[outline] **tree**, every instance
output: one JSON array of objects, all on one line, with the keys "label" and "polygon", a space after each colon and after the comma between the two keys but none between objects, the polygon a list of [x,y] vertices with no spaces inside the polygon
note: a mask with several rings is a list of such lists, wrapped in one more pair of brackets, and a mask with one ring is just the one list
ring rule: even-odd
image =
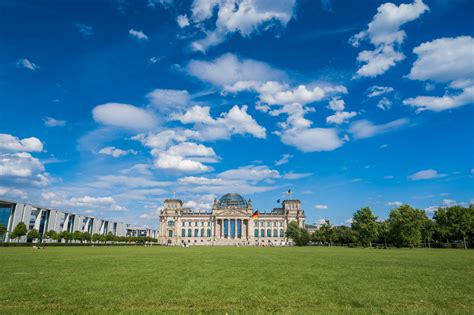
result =
[{"label": "tree", "polygon": [[113,233],[112,232],[108,232],[106,236],[106,241],[108,241],[113,242],[115,239],[115,237]]},{"label": "tree", "polygon": [[28,231],[26,226],[24,222],[19,222],[12,232],[11,231],[10,237],[13,239],[15,239],[26,235]]},{"label": "tree", "polygon": [[46,238],[54,240],[57,240],[58,238],[58,233],[56,232],[57,231],[51,230],[49,231],[45,234]]},{"label": "tree", "polygon": [[422,237],[426,247],[430,248],[431,246],[432,237],[435,232],[436,226],[435,222],[427,217],[426,218],[422,227]]},{"label": "tree", "polygon": [[383,239],[384,243],[384,248],[387,248],[387,239],[389,235],[389,225],[388,221],[380,221],[382,222],[377,222],[378,229],[378,233],[379,237]]},{"label": "tree", "polygon": [[33,240],[33,241],[40,238],[40,236],[37,230],[35,229],[33,229],[27,233],[27,238]]},{"label": "tree", "polygon": [[343,244],[347,244],[354,243],[356,239],[356,235],[354,231],[349,227],[345,226],[336,226],[338,227],[334,227],[334,232],[335,236],[334,240],[336,243]]},{"label": "tree", "polygon": [[3,235],[5,235],[7,231],[7,229],[4,225],[0,223],[0,240],[3,240]]},{"label": "tree", "polygon": [[311,238],[311,237],[308,231],[299,227],[297,222],[294,221],[289,223],[287,229],[286,233],[286,237],[292,239],[298,247],[299,246],[304,246],[308,244]]},{"label": "tree", "polygon": [[57,234],[58,241],[59,240],[64,240],[66,241],[70,239],[70,233],[66,231],[61,231],[61,232]]},{"label": "tree", "polygon": [[77,230],[75,231],[74,231],[72,235],[72,239],[76,241],[81,241],[82,243],[83,237],[83,233]]},{"label": "tree", "polygon": [[469,236],[474,234],[474,206],[464,207],[458,205],[442,209],[438,209],[435,214],[434,217],[441,231],[446,235],[457,240],[462,240],[465,248],[467,249],[467,245],[466,238]]},{"label": "tree", "polygon": [[89,232],[84,232],[83,235],[83,240],[86,241],[90,242],[91,240],[91,236]]},{"label": "tree", "polygon": [[325,223],[320,226],[319,230],[323,236],[324,240],[328,243],[329,247],[334,242],[335,238],[335,231],[329,220],[325,220]]},{"label": "tree", "polygon": [[390,235],[394,242],[398,246],[407,246],[413,248],[419,246],[421,242],[423,227],[427,218],[425,213],[423,210],[415,209],[408,205],[403,205],[398,208],[391,211],[390,214],[389,220]]},{"label": "tree", "polygon": [[94,233],[91,238],[91,239],[93,242],[97,242],[99,239],[99,234],[95,233]]},{"label": "tree", "polygon": [[98,240],[101,242],[105,242],[106,240],[106,236],[104,235],[99,235]]},{"label": "tree", "polygon": [[368,206],[355,212],[353,216],[352,223],[352,228],[357,232],[359,240],[364,246],[372,247],[372,241],[377,238],[378,229],[376,221],[377,217],[373,215],[371,210]]}]

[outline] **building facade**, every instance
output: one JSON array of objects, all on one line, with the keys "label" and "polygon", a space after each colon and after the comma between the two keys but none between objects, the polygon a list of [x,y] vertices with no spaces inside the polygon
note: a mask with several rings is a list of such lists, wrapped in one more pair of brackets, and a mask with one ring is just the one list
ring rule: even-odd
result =
[{"label": "building facade", "polygon": [[287,227],[290,222],[296,221],[300,227],[304,227],[305,221],[305,215],[299,200],[283,200],[281,208],[275,208],[269,212],[254,211],[251,200],[246,201],[240,194],[231,193],[223,196],[218,200],[214,200],[212,210],[208,212],[199,212],[183,206],[183,201],[178,199],[168,199],[164,201],[164,206],[160,215],[160,224],[158,241],[164,245],[181,245],[185,244],[192,245],[283,245],[288,241],[285,236]]},{"label": "building facade", "polygon": [[[133,227],[124,223],[102,219],[91,216],[86,216],[71,212],[52,209],[14,201],[0,200],[0,223],[7,228],[7,232],[3,237],[6,242],[10,241],[9,234],[16,227],[19,222],[24,222],[28,230],[36,229],[42,240],[47,232],[53,230],[58,233],[65,231],[73,233],[74,231],[87,232],[91,235],[95,234],[106,235],[110,232],[116,236],[148,236],[156,239],[156,230],[149,229],[141,227]],[[15,239],[15,242],[26,242],[26,235],[19,239]]]}]

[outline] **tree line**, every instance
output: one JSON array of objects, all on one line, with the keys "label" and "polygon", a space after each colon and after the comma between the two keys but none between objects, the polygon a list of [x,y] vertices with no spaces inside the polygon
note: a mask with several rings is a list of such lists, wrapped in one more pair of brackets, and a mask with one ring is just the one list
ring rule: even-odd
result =
[{"label": "tree line", "polygon": [[450,207],[440,208],[435,211],[432,220],[427,216],[425,211],[404,204],[390,212],[388,219],[381,221],[374,215],[369,207],[362,208],[353,214],[351,226],[333,226],[328,219],[312,234],[306,229],[300,228],[296,222],[292,222],[288,225],[286,236],[292,239],[296,245],[301,246],[310,244],[321,245],[360,245],[368,247],[372,247],[374,243],[380,244],[386,248],[390,245],[398,247],[430,247],[434,245],[438,247],[444,244],[460,243],[465,249],[474,238],[474,204],[467,207],[457,205]]},{"label": "tree line", "polygon": [[[137,236],[139,237],[131,236],[115,236],[111,231],[106,234],[107,235],[95,233],[91,235],[89,232],[76,231],[72,232],[64,231],[58,232],[51,230],[45,233],[44,238],[42,238],[36,229],[28,230],[24,222],[19,222],[12,232],[9,235],[10,239],[18,239],[25,235],[28,241],[43,241],[43,239],[66,243],[70,242],[89,243],[124,242],[130,243],[134,243],[157,242],[157,239],[149,237]],[[0,238],[3,238],[3,235],[7,233],[7,229],[0,223]]]}]

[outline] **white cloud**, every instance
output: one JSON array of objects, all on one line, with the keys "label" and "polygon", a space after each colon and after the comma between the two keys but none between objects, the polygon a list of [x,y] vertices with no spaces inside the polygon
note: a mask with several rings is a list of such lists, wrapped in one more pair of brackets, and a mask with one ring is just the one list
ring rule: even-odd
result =
[{"label": "white cloud", "polygon": [[209,171],[212,169],[201,162],[217,162],[218,160],[214,150],[201,144],[187,142],[183,142],[170,147],[164,152],[156,149],[152,150],[152,154],[157,157],[154,164],[155,168],[183,172],[204,172]]},{"label": "white cloud", "polygon": [[27,198],[28,194],[24,191],[23,190],[9,187],[0,186],[0,195],[3,196],[15,198],[19,198],[23,199]]},{"label": "white cloud", "polygon": [[113,147],[105,147],[99,150],[99,152],[100,154],[109,155],[115,158],[116,158],[131,154],[136,155],[138,152],[134,150],[124,150],[111,146]]},{"label": "white cloud", "polygon": [[176,20],[180,28],[185,28],[185,27],[190,25],[189,20],[187,16],[188,15],[179,15]]},{"label": "white cloud", "polygon": [[206,172],[211,170],[211,168],[198,161],[187,159],[181,156],[172,155],[165,153],[158,153],[154,164],[155,168],[175,171],[184,172]]},{"label": "white cloud", "polygon": [[177,120],[184,124],[194,124],[198,123],[207,124],[214,124],[215,120],[210,116],[210,106],[198,106],[196,105],[187,110],[184,114],[173,114],[170,119]]},{"label": "white cloud", "polygon": [[378,134],[391,131],[399,128],[405,125],[409,122],[408,119],[399,119],[383,124],[375,125],[371,122],[367,120],[360,120],[355,122],[351,124],[349,130],[353,135],[357,139],[369,138]]},{"label": "white cloud", "polygon": [[187,70],[189,74],[198,78],[203,81],[222,87],[227,86],[231,86],[241,81],[250,81],[263,82],[277,79],[285,77],[284,73],[271,67],[266,63],[250,59],[246,59],[240,58],[233,54],[227,53],[211,61],[206,61],[192,60],[187,66]]},{"label": "white cloud", "polygon": [[282,131],[281,136],[281,141],[286,144],[293,146],[304,152],[330,151],[334,150],[343,145],[343,141],[339,138],[336,130],[329,128],[317,128],[297,129],[293,128]]},{"label": "white cloud", "polygon": [[114,103],[105,103],[107,104],[97,105],[92,111],[94,120],[105,125],[134,130],[151,129],[155,127],[157,123],[156,119],[153,114],[143,109],[128,104]]},{"label": "white cloud", "polygon": [[345,101],[339,97],[332,97],[329,103],[328,108],[329,108],[334,111],[343,111],[345,108]]},{"label": "white cloud", "polygon": [[150,63],[154,64],[160,61],[160,58],[156,57],[152,57],[148,59]]},{"label": "white cloud", "polygon": [[6,177],[16,179],[23,178],[32,184],[36,184],[43,185],[47,184],[48,180],[47,175],[44,171],[44,167],[42,163],[37,158],[33,157],[30,153],[24,152],[15,153],[5,154],[0,155],[0,177]]},{"label": "white cloud", "polygon": [[149,39],[147,35],[144,32],[135,30],[134,29],[130,29],[129,32],[130,35],[135,38],[139,40],[147,40]]},{"label": "white cloud", "polygon": [[282,0],[276,1],[254,0],[243,0],[239,1],[235,0],[222,1],[216,0],[194,0],[192,7],[192,18],[194,22],[200,24],[212,18],[214,14],[214,10],[217,6],[217,16],[214,29],[210,31],[206,31],[206,37],[193,43],[193,49],[204,52],[210,47],[222,43],[225,39],[228,33],[238,32],[245,37],[249,36],[263,26],[267,29],[276,24],[281,24],[284,28],[292,17],[296,0]]},{"label": "white cloud", "polygon": [[330,208],[326,205],[322,204],[317,204],[319,205],[316,205],[313,207],[319,210],[324,210]]},{"label": "white cloud", "polygon": [[212,148],[203,145],[190,142],[183,142],[168,148],[167,153],[174,155],[179,155],[185,157],[216,157],[216,154]]},{"label": "white cloud", "polygon": [[260,166],[251,165],[229,170],[223,172],[218,175],[219,178],[234,180],[255,181],[260,181],[270,179],[275,179],[281,177],[278,171],[270,169],[266,166],[262,165]]},{"label": "white cloud", "polygon": [[353,36],[350,41],[354,47],[358,47],[364,39],[369,39],[370,43],[375,47],[373,51],[365,50],[359,53],[357,60],[364,65],[356,72],[356,77],[375,77],[385,72],[406,57],[399,51],[399,47],[404,41],[406,34],[403,30],[400,30],[401,26],[406,23],[415,20],[425,12],[430,9],[425,5],[422,0],[416,0],[410,4],[403,3],[398,6],[389,2],[383,4],[378,7],[377,13],[369,24],[367,29]]},{"label": "white cloud", "polygon": [[285,173],[282,177],[285,179],[291,180],[295,180],[307,177],[312,175],[312,173],[303,173],[287,172],[289,173]]},{"label": "white cloud", "polygon": [[376,85],[367,89],[367,96],[370,98],[375,97],[393,92],[395,90],[391,87],[381,86],[376,86]]},{"label": "white cloud", "polygon": [[45,117],[44,116],[43,121],[45,125],[45,126],[50,127],[64,127],[66,124],[66,120],[60,120],[50,117]]},{"label": "white cloud", "polygon": [[78,23],[75,24],[75,25],[78,31],[81,35],[86,36],[84,37],[91,36],[93,33],[93,28],[90,26],[84,24]]},{"label": "white cloud", "polygon": [[189,91],[184,90],[162,89],[156,89],[146,95],[149,101],[151,106],[157,109],[162,112],[167,112],[174,111],[188,107],[191,102],[191,97],[188,92]]},{"label": "white cloud", "polygon": [[330,116],[327,117],[326,120],[327,123],[340,124],[347,122],[348,122],[348,120],[356,116],[358,114],[355,112],[351,112],[339,111],[334,114]]},{"label": "white cloud", "polygon": [[289,154],[283,154],[279,160],[275,162],[275,166],[279,166],[285,164],[289,162],[289,159],[293,157],[293,155]]},{"label": "white cloud", "polygon": [[458,204],[455,200],[447,199],[443,199],[442,204],[445,207],[451,207]]},{"label": "white cloud", "polygon": [[384,97],[382,99],[381,98],[377,104],[377,107],[383,110],[389,110],[391,108],[392,104],[392,103],[388,98]]},{"label": "white cloud", "polygon": [[397,201],[391,201],[393,202],[389,202],[388,201],[387,206],[395,207],[399,207],[404,204],[402,203],[404,202]]},{"label": "white cloud", "polygon": [[34,137],[20,139],[17,137],[7,134],[0,134],[0,151],[11,152],[17,152],[21,151],[32,152],[39,152],[43,151],[43,144],[38,138]]},{"label": "white cloud", "polygon": [[455,93],[448,91],[442,96],[421,96],[405,99],[402,103],[418,108],[418,111],[428,110],[441,111],[454,108],[473,103],[474,97],[474,64],[472,61],[474,58],[474,38],[467,36],[461,36],[454,38],[442,38],[434,40],[430,42],[426,42],[414,48],[414,52],[419,56],[414,63],[408,77],[413,80],[431,81],[436,82],[448,83],[448,87],[453,90],[460,91]]},{"label": "white cloud", "polygon": [[441,174],[437,171],[433,169],[429,169],[425,170],[422,170],[417,172],[413,174],[408,176],[408,179],[413,180],[422,180],[433,179],[448,176],[445,174]]},{"label": "white cloud", "polygon": [[29,60],[25,58],[26,59],[21,59],[17,61],[17,67],[25,68],[31,70],[31,71],[35,71],[39,69],[40,67]]}]

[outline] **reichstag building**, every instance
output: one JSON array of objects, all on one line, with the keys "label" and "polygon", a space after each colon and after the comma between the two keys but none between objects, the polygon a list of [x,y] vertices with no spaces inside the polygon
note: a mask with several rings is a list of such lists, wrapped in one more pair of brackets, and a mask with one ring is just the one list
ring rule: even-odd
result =
[{"label": "reichstag building", "polygon": [[305,215],[299,200],[284,200],[279,208],[275,208],[269,212],[254,211],[251,200],[244,199],[241,195],[234,193],[229,193],[214,201],[211,211],[205,212],[193,211],[192,209],[183,207],[183,201],[179,199],[168,199],[164,201],[164,205],[160,215],[159,242],[164,245],[282,245],[286,243],[285,233],[288,225],[291,221],[296,221],[300,227],[304,227]]}]

